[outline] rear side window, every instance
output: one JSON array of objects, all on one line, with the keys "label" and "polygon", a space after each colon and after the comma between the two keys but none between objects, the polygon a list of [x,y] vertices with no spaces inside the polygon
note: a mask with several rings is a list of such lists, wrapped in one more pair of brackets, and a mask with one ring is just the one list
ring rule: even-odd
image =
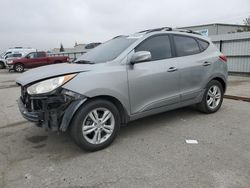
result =
[{"label": "rear side window", "polygon": [[171,49],[169,37],[166,35],[158,35],[160,36],[155,36],[148,39],[147,39],[137,46],[135,49],[136,52],[141,51],[147,51],[151,52],[152,57],[151,61],[159,60],[169,58],[173,57],[172,56]]},{"label": "rear side window", "polygon": [[209,43],[203,40],[197,39],[198,42],[200,46],[201,50],[202,51],[206,50],[208,48],[209,44]]},{"label": "rear side window", "polygon": [[37,52],[37,57],[45,57],[46,56],[44,52]]},{"label": "rear side window", "polygon": [[200,52],[200,50],[199,46],[197,42],[194,38],[185,36],[177,35],[175,35],[173,36],[174,40],[176,49],[177,56],[184,56],[196,54]]}]

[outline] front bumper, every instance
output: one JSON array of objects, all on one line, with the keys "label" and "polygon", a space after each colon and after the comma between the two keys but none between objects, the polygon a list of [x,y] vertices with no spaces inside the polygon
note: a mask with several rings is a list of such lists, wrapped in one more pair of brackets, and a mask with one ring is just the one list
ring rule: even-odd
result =
[{"label": "front bumper", "polygon": [[6,68],[10,69],[10,70],[14,69],[14,65],[10,64],[6,64]]},{"label": "front bumper", "polygon": [[66,131],[74,115],[77,110],[85,101],[86,97],[76,93],[62,89],[53,92],[45,96],[44,95],[36,96],[31,96],[24,92],[25,88],[22,87],[22,96],[18,99],[18,103],[19,109],[23,117],[28,120],[37,124],[37,126],[54,131],[62,130],[60,131]]},{"label": "front bumper", "polygon": [[24,118],[32,122],[40,122],[44,120],[43,114],[45,113],[41,112],[31,112],[26,109],[24,104],[21,98],[21,96],[18,100],[18,106],[21,113]]}]

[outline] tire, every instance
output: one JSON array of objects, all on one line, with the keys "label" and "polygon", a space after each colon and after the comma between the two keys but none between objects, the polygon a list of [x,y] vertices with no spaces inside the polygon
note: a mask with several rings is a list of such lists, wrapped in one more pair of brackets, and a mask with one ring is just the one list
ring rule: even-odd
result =
[{"label": "tire", "polygon": [[207,84],[206,89],[204,93],[202,101],[198,104],[197,105],[198,110],[204,113],[208,114],[217,112],[220,108],[222,104],[223,100],[224,92],[222,85],[219,81],[215,80],[212,80]]},{"label": "tire", "polygon": [[24,67],[23,64],[18,63],[18,65],[17,63],[14,67],[15,72],[23,72],[24,71]]},{"label": "tire", "polygon": [[5,68],[5,64],[2,62],[0,62],[0,69],[4,69]]},{"label": "tire", "polygon": [[[71,124],[70,130],[70,134],[74,140],[76,144],[84,150],[89,151],[95,151],[100,150],[110,145],[113,141],[117,135],[119,131],[121,122],[119,112],[114,104],[108,101],[100,99],[96,99],[88,102],[79,109],[75,115]],[[105,123],[100,123],[103,116],[108,118],[106,121]],[[104,116],[105,113],[108,116]],[[85,130],[85,134],[83,133]],[[110,116],[108,119],[109,114]],[[92,120],[95,119],[95,121]]]}]

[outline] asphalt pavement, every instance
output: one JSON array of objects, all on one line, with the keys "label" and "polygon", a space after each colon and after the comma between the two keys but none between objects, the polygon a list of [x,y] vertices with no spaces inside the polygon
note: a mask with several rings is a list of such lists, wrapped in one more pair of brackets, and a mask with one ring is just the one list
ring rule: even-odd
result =
[{"label": "asphalt pavement", "polygon": [[[221,108],[216,114],[205,115],[197,111],[192,107],[188,107],[141,119],[122,127],[116,140],[111,146],[103,150],[92,153],[83,151],[73,143],[69,135],[64,133],[47,132],[22,118],[17,108],[16,100],[20,94],[19,88],[15,84],[14,80],[20,74],[7,72],[1,69],[0,74],[0,144],[0,187],[92,187],[183,187],[187,188],[206,187],[240,187],[245,188],[250,187],[250,103],[242,101],[225,99]],[[188,139],[198,143],[187,144]]]}]

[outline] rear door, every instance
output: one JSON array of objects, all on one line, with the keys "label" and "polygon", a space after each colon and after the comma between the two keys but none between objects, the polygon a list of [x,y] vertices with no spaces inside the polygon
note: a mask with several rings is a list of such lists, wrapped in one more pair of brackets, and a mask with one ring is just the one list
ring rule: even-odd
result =
[{"label": "rear door", "polygon": [[48,58],[45,52],[37,52],[37,57],[39,64],[39,66],[48,65],[49,63]]},{"label": "rear door", "polygon": [[205,74],[206,74],[204,67],[209,66],[209,62],[202,52],[203,51],[200,46],[198,42],[197,38],[185,35],[177,34],[173,34],[175,35],[172,35],[174,43],[177,58],[175,59],[179,62],[178,63],[180,75],[180,83],[181,101],[184,102],[188,100],[192,100],[199,96],[202,92],[204,81],[207,79]]},{"label": "rear door", "polygon": [[134,64],[133,66],[129,66],[128,70],[129,92],[131,107],[131,113],[134,114],[151,110],[180,102],[179,83],[179,74],[178,70],[177,65],[173,57],[173,53],[171,48],[170,39],[168,35],[157,35],[149,38],[145,40],[137,46],[134,50],[135,52],[140,51],[147,51],[151,52],[152,57],[151,61],[140,63]]}]

